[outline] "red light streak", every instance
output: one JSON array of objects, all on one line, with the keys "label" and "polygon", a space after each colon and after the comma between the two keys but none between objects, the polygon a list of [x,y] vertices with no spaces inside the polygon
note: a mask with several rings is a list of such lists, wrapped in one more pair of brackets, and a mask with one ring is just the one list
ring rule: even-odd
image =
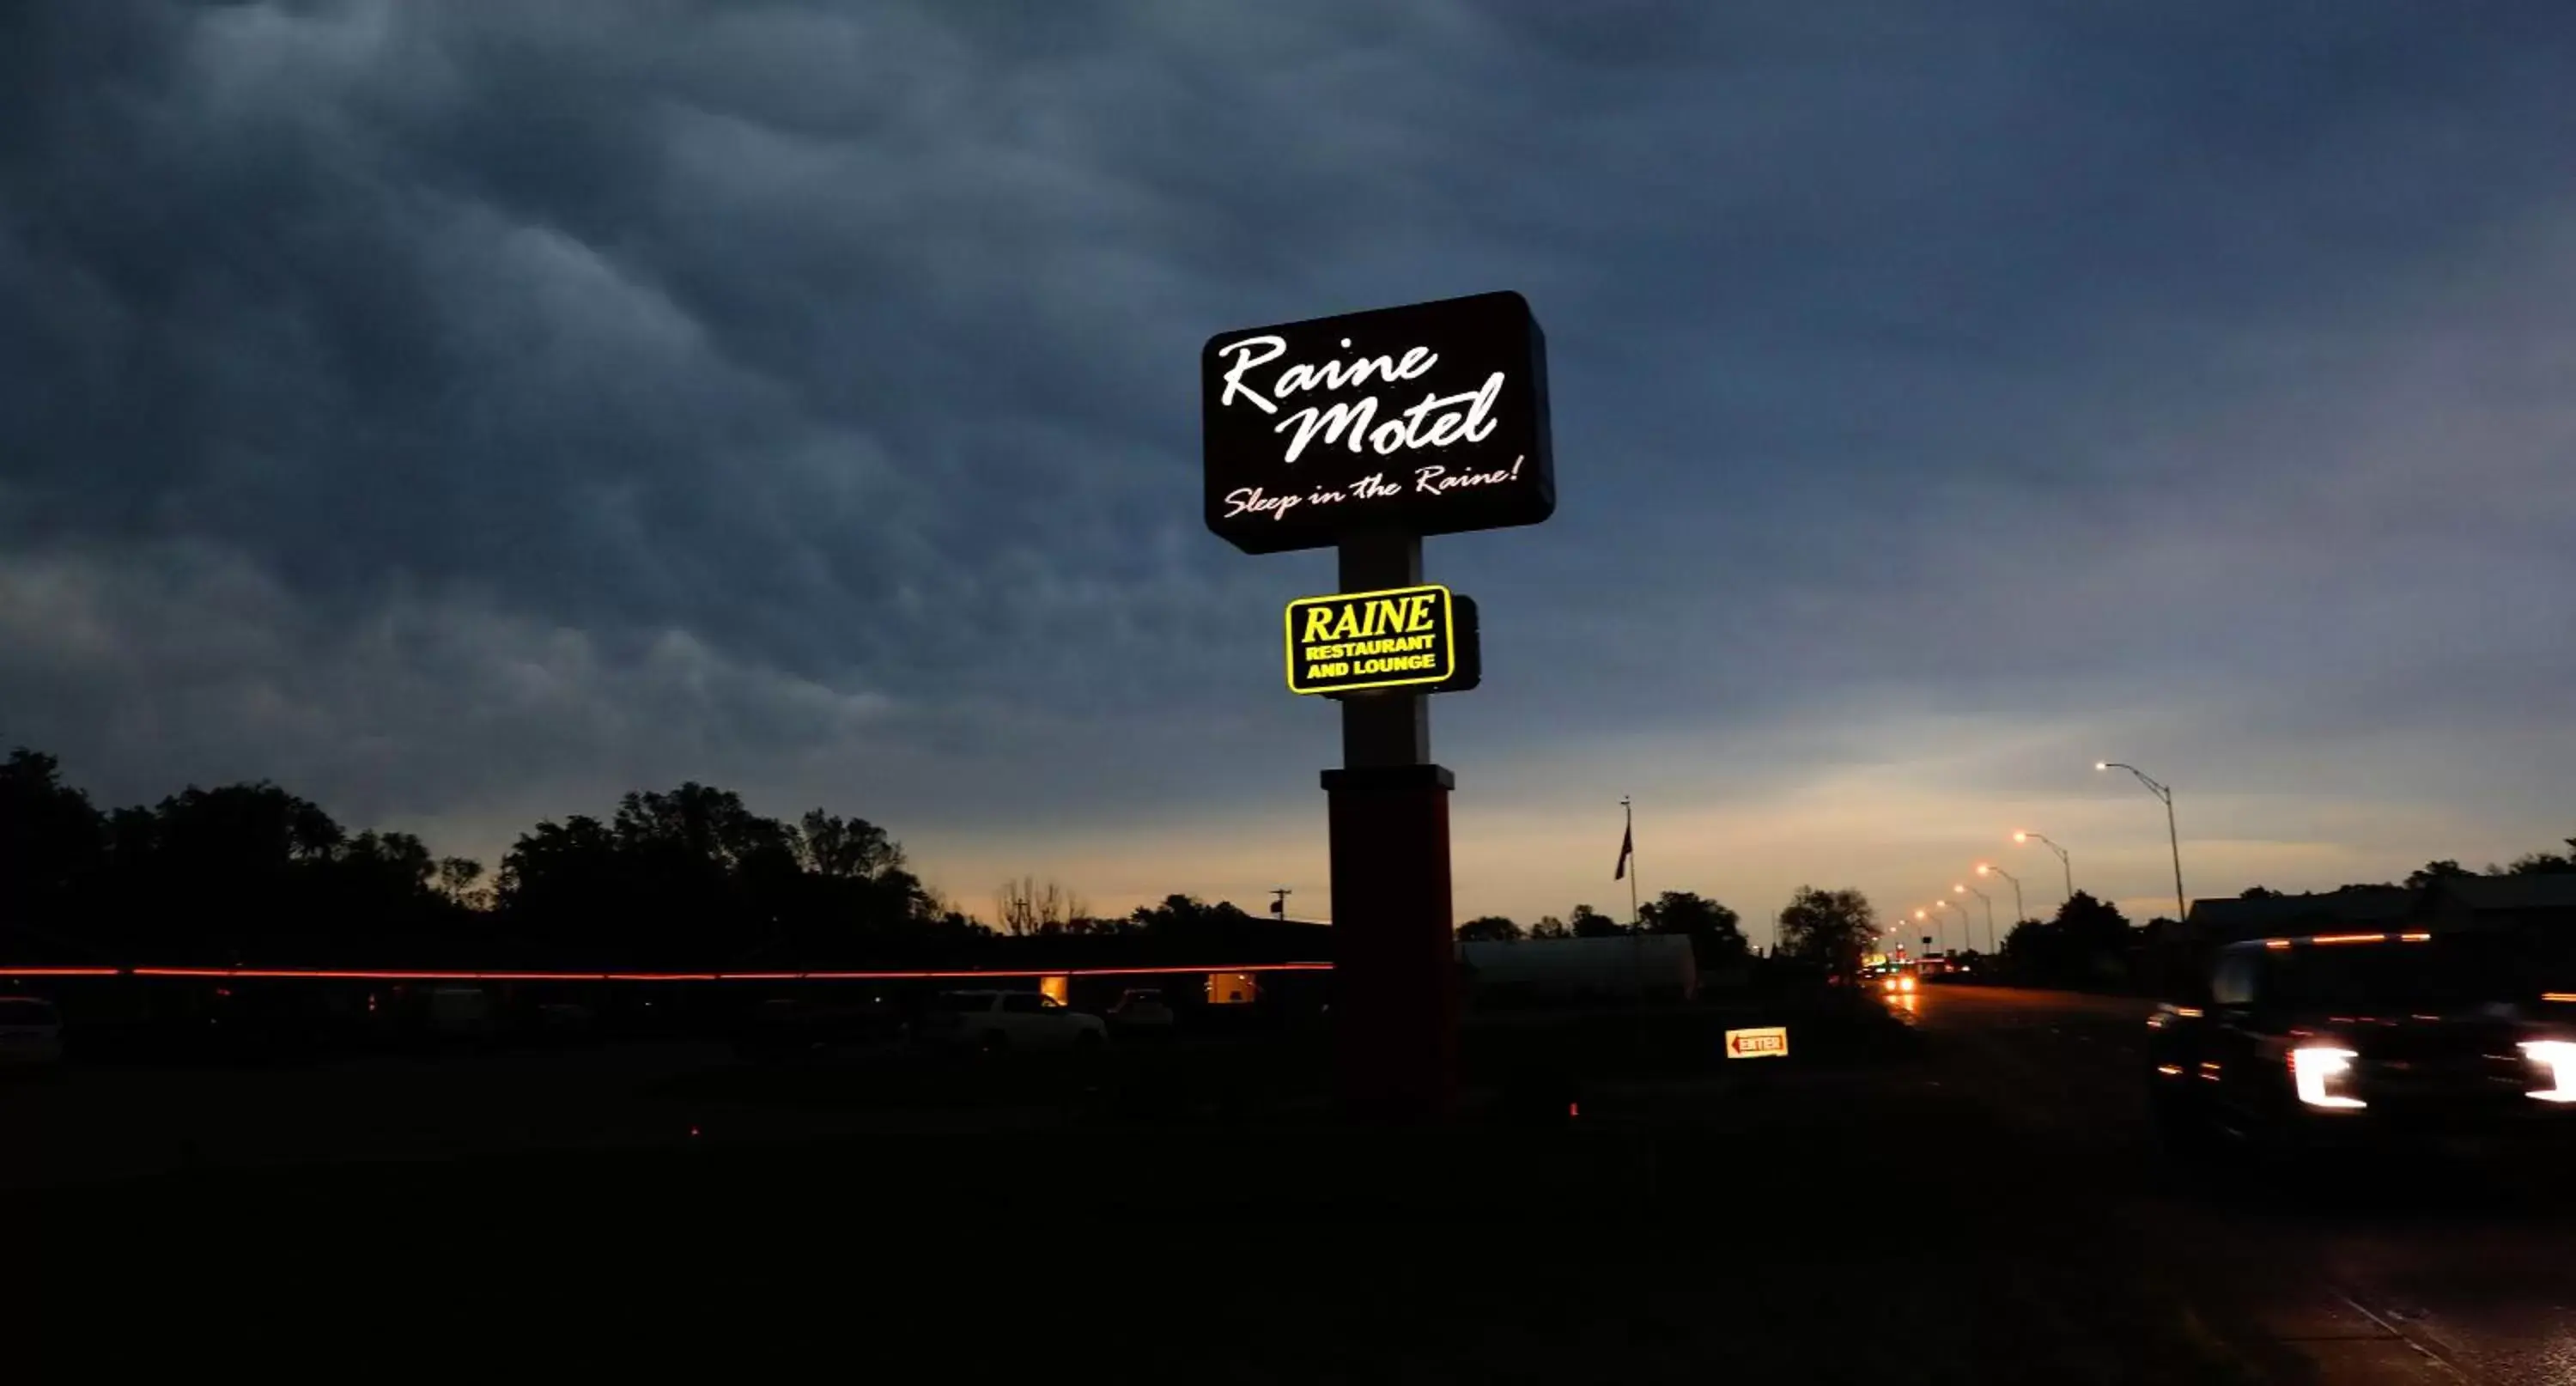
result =
[{"label": "red light streak", "polygon": [[606,981],[649,981],[660,982],[683,981],[711,981],[719,979],[719,975],[712,973],[677,973],[630,972],[604,974]]},{"label": "red light streak", "polygon": [[1076,968],[907,970],[718,973],[710,972],[445,971],[427,970],[180,967],[89,968],[0,968],[0,977],[131,977],[289,980],[635,982],[911,980],[1010,979],[1054,976],[1085,977],[1322,971],[1332,970],[1332,962]]}]

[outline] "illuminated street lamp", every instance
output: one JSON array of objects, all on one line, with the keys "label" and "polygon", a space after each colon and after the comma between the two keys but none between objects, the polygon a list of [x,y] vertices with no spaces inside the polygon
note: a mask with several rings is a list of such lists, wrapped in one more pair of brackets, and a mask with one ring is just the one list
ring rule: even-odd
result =
[{"label": "illuminated street lamp", "polygon": [[2171,849],[2177,907],[2176,924],[2181,922],[2187,910],[2179,860],[2178,833],[2175,824],[2172,794],[2170,787],[2156,781],[2132,765],[2105,761],[2096,763],[2097,772],[2116,768],[2128,771],[2163,801],[2168,812],[2169,844]]},{"label": "illuminated street lamp", "polygon": [[2065,875],[2066,898],[2070,903],[2073,892],[2071,877],[2071,859],[2066,849],[2039,833],[2018,830],[2013,836],[2014,843],[2020,844],[2035,840],[2046,846],[2059,857]]},{"label": "illuminated street lamp", "polygon": [[[1961,884],[1954,884],[1953,893],[1962,892],[1975,895],[1983,903],[1989,941],[1989,954],[1995,950],[1995,933],[1991,898],[1981,891]],[[1964,909],[1962,905],[1963,931],[1966,923]]]},{"label": "illuminated street lamp", "polygon": [[[1948,906],[1957,912],[1961,921],[1963,940],[1972,944],[1971,926],[1972,922],[1962,905],[1947,897],[1942,897],[1936,903]],[[1954,891],[1964,888],[1954,886]],[[1989,931],[1991,936],[1991,921]]]},{"label": "illuminated street lamp", "polygon": [[1945,921],[1946,917],[1939,919],[1931,919],[1926,909],[1917,908],[1912,915],[1919,925],[1928,922],[1930,926],[1935,928],[1937,934],[1946,937]]},{"label": "illuminated street lamp", "polygon": [[1989,863],[1980,863],[1976,869],[1978,875],[2000,875],[2012,884],[2015,897],[2015,912],[2017,925],[2027,917],[2023,902],[2021,884],[2015,876]]}]

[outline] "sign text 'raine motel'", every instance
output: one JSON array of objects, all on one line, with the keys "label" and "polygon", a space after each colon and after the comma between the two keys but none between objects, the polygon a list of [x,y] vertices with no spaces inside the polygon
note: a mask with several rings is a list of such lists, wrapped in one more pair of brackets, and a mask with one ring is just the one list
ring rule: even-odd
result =
[{"label": "sign text 'raine motel'", "polygon": [[1208,340],[1202,356],[1206,520],[1212,530],[1247,553],[1266,553],[1326,546],[1363,529],[1431,535],[1539,523],[1555,509],[1542,332],[1521,295],[1501,292],[1220,334]]}]

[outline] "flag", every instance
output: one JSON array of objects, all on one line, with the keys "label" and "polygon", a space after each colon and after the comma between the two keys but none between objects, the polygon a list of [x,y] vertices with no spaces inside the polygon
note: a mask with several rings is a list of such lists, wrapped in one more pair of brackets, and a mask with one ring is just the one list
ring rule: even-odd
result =
[{"label": "flag", "polygon": [[1633,854],[1633,827],[1623,830],[1623,841],[1616,869],[1614,871],[1614,881],[1624,879],[1629,861]]}]

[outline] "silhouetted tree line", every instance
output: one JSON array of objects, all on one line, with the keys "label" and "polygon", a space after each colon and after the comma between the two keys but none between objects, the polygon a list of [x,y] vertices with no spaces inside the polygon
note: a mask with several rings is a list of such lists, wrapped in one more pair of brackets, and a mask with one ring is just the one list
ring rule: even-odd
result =
[{"label": "silhouetted tree line", "polygon": [[[2149,984],[2147,962],[2174,922],[2163,917],[2133,928],[2114,906],[2079,891],[2050,920],[2020,922],[2002,943],[2002,962],[2012,980],[2047,986],[2088,987]],[[2342,889],[2424,889],[2446,879],[2564,874],[2576,873],[2576,838],[2569,838],[2567,853],[2536,851],[2477,873],[2450,859],[2432,861],[2407,876],[2402,883],[2355,883]],[[2287,893],[2256,884],[2239,893],[2243,899],[2280,899]]]},{"label": "silhouetted tree line", "polygon": [[[1737,913],[1721,903],[1688,891],[1667,891],[1638,907],[1638,929],[1647,933],[1686,935],[1692,939],[1695,962],[1703,969],[1722,966],[1744,959],[1748,950]],[[1512,942],[1530,939],[1616,937],[1632,932],[1630,927],[1598,912],[1589,904],[1576,904],[1567,917],[1544,916],[1526,929],[1510,917],[1489,914],[1457,925],[1457,938],[1467,942]]]},{"label": "silhouetted tree line", "polygon": [[[2443,879],[2566,874],[2576,874],[2576,836],[2563,840],[2570,850],[2566,853],[2539,851],[2528,853],[2505,865],[2488,864],[2482,871],[2473,872],[2454,859],[2432,860],[2407,876],[2402,883],[2403,888],[2421,890]],[[2281,898],[2285,893],[2257,885],[2242,892],[2241,899]],[[2389,883],[2381,882],[2374,888],[2389,888]],[[2346,886],[2345,889],[2374,887]]]},{"label": "silhouetted tree line", "polygon": [[808,971],[947,966],[1071,966],[1091,963],[1308,960],[1320,951],[1313,932],[1254,918],[1233,906],[1176,895],[1113,923],[1020,916],[1001,934],[945,903],[909,871],[902,848],[877,824],[816,809],[791,823],[754,814],[735,793],[699,784],[624,795],[611,814],[542,821],[518,837],[490,878],[469,858],[438,858],[410,833],[347,830],[316,805],[268,782],[188,789],[150,805],[103,811],[61,777],[54,757],[20,748],[0,768],[0,963],[363,968]]},{"label": "silhouetted tree line", "polygon": [[[1771,962],[1824,975],[1851,972],[1874,944],[1879,927],[1873,906],[1859,890],[1801,886],[1777,917],[1779,956]],[[1736,911],[1712,899],[1687,891],[1666,891],[1638,908],[1638,927],[1649,933],[1686,936],[1692,939],[1695,962],[1704,971],[1745,963],[1751,952]],[[1516,941],[1522,939],[1609,937],[1627,934],[1630,928],[1579,903],[1565,919],[1547,915],[1525,930],[1508,916],[1483,916],[1460,924],[1457,935],[1464,941]]]},{"label": "silhouetted tree line", "polygon": [[2160,934],[2167,921],[2158,919],[2149,930],[2135,929],[2114,905],[2079,890],[2050,919],[2019,921],[2000,943],[2001,962],[2009,978],[2031,984],[2079,988],[2122,984],[2133,975],[2133,956]]}]

